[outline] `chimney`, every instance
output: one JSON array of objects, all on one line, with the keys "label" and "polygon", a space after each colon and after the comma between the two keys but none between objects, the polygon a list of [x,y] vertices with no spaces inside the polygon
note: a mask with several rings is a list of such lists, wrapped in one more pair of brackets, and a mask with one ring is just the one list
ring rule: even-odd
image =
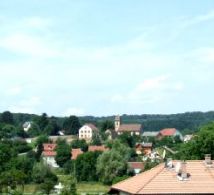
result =
[{"label": "chimney", "polygon": [[181,176],[182,180],[183,180],[187,179],[188,175],[187,176],[186,163],[184,160],[181,164]]},{"label": "chimney", "polygon": [[165,167],[171,169],[174,167],[173,164],[172,158],[167,158],[167,160],[165,164]]},{"label": "chimney", "polygon": [[189,180],[187,179],[191,176],[189,175],[191,174],[187,173],[186,166],[186,162],[184,161],[180,162],[176,165],[176,170],[178,179],[182,181]]},{"label": "chimney", "polygon": [[211,166],[212,165],[211,154],[205,154],[205,163],[207,166]]}]

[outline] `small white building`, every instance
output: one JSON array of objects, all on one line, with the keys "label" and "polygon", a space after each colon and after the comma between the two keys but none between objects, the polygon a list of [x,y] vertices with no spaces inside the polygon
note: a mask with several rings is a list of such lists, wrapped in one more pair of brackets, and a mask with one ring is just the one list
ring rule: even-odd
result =
[{"label": "small white building", "polygon": [[79,130],[79,139],[83,139],[90,140],[92,139],[93,133],[99,132],[98,131],[98,130],[96,126],[90,123],[83,125]]},{"label": "small white building", "polygon": [[30,129],[32,125],[31,122],[28,121],[24,123],[23,126],[23,130],[26,132]]}]

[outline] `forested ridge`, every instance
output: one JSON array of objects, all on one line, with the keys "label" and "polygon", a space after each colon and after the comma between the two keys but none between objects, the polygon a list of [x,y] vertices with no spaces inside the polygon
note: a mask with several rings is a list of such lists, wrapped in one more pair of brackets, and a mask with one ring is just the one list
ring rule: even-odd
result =
[{"label": "forested ridge", "polygon": [[[127,115],[125,114],[121,116],[122,122],[123,123],[141,123],[143,126],[145,131],[157,131],[164,128],[169,128],[173,127],[178,129],[183,132],[188,131],[193,131],[197,130],[200,126],[206,124],[211,121],[214,121],[214,111],[209,111],[211,112],[190,112],[175,114],[153,114],[131,115]],[[96,117],[92,116],[82,116],[84,117],[79,117],[81,125],[82,124],[89,122],[91,122],[99,126],[99,124],[106,120],[111,120],[113,121],[115,116]],[[13,113],[13,117],[16,124],[20,125],[27,121],[32,121],[39,116],[34,114]],[[67,118],[65,117],[54,117],[60,127],[63,123]]]}]

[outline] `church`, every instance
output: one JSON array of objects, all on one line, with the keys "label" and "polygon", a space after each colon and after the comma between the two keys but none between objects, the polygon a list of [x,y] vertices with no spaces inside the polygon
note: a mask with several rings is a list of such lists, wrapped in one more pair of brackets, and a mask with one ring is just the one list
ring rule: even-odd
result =
[{"label": "church", "polygon": [[135,124],[137,123],[131,124],[121,124],[121,118],[119,115],[115,117],[115,133],[116,131],[118,135],[123,134],[121,133],[127,132],[131,134],[132,135],[140,135],[143,130],[142,125],[140,124]]}]

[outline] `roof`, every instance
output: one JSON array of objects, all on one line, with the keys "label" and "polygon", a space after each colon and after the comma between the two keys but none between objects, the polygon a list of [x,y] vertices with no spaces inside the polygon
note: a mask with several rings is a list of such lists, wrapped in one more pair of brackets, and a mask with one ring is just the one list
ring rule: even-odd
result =
[{"label": "roof", "polygon": [[153,137],[157,136],[159,132],[151,131],[145,131],[147,132],[143,132],[142,136],[147,137]]},{"label": "roof", "polygon": [[153,144],[151,143],[142,143],[142,147],[152,147]]},{"label": "roof", "polygon": [[56,144],[44,143],[43,146],[43,150],[46,151],[54,151],[57,145]]},{"label": "roof", "polygon": [[43,146],[43,150],[42,155],[45,156],[56,156],[56,152],[55,151],[57,145],[55,144],[44,143]]},{"label": "roof", "polygon": [[87,123],[83,126],[89,126],[92,130],[96,130],[97,131],[98,130],[96,126],[94,124],[90,123]]},{"label": "roof", "polygon": [[143,162],[128,162],[129,167],[133,169],[139,169],[143,170],[144,168],[144,166]]},{"label": "roof", "polygon": [[167,128],[162,130],[161,129],[160,134],[163,136],[171,136],[175,135],[175,134],[177,130],[174,128]]},{"label": "roof", "polygon": [[121,124],[119,127],[118,131],[123,131],[121,132],[127,131],[125,132],[130,132],[134,131],[139,132],[141,131],[142,125],[140,124]]},{"label": "roof", "polygon": [[[125,192],[132,194],[146,195],[151,194],[182,194],[214,194],[214,168],[207,167],[203,161],[199,161],[195,160],[196,161],[187,161],[186,166],[187,173],[190,173],[190,178],[185,181],[180,181],[177,177],[176,173],[174,169],[168,170],[170,169],[165,168],[163,163],[149,170],[131,178],[118,183],[112,186],[110,190],[115,191],[113,190]],[[173,160],[173,164],[177,163]]]},{"label": "roof", "polygon": [[95,146],[90,146],[88,147],[88,151],[94,152],[95,151],[106,151],[109,149],[107,148],[103,145],[99,146],[97,146],[93,145]]},{"label": "roof", "polygon": [[73,160],[77,160],[75,159],[81,154],[83,154],[83,151],[79,148],[75,149],[72,149],[71,153],[72,157],[71,159]]}]

